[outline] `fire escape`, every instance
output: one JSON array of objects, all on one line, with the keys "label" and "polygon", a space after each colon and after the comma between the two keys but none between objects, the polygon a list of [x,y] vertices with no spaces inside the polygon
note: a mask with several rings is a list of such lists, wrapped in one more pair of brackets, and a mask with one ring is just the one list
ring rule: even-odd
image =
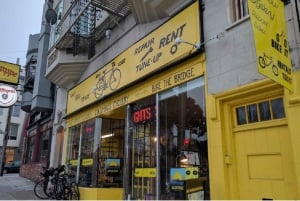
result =
[{"label": "fire escape", "polygon": [[[61,18],[60,22],[57,26],[57,31],[61,37],[55,47],[60,50],[65,50],[69,53],[73,53],[74,56],[80,53],[88,53],[88,59],[95,55],[95,42],[101,40],[105,35],[105,30],[112,29],[124,18],[131,13],[130,8],[127,0],[72,0],[71,5],[67,11]],[[106,11],[108,14],[107,16]]]},{"label": "fire escape", "polygon": [[173,1],[157,0],[146,1],[144,0],[72,0],[69,5],[64,5],[69,9],[63,13],[58,13],[57,20],[54,31],[56,36],[56,41],[48,53],[48,67],[45,75],[47,79],[59,86],[67,88],[69,83],[76,83],[80,78],[89,64],[89,59],[93,57],[96,53],[96,44],[105,39],[107,30],[112,30],[121,24],[121,21],[125,19],[128,15],[132,14],[137,24],[148,23],[162,18],[171,16],[190,3],[195,0],[171,0]]}]

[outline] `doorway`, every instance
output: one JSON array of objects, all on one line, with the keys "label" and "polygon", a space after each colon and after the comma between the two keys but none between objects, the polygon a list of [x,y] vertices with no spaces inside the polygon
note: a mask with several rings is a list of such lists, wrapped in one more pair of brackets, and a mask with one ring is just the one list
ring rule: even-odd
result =
[{"label": "doorway", "polygon": [[291,145],[284,107],[284,101],[282,96],[274,95],[269,96],[265,95],[260,97],[256,93],[256,98],[251,97],[240,99],[239,103],[231,106],[232,119],[233,125],[231,134],[234,153],[236,164],[233,165],[236,170],[236,185],[239,196],[237,199],[253,199],[257,200],[266,199],[295,199],[297,190],[295,187],[295,177],[292,162],[292,156]]}]

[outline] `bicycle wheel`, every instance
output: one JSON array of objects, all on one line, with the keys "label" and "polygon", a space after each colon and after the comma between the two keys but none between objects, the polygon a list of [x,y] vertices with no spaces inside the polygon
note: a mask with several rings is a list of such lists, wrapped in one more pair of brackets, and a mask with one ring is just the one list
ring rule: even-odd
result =
[{"label": "bicycle wheel", "polygon": [[106,84],[104,78],[101,79],[100,78],[96,85],[96,89],[95,87],[94,92],[95,98],[101,98],[103,94],[103,92],[106,88]]},{"label": "bicycle wheel", "polygon": [[267,67],[266,66],[265,59],[261,56],[259,56],[258,59],[259,65],[263,68]]},{"label": "bicycle wheel", "polygon": [[70,184],[71,185],[67,187],[66,191],[66,195],[65,199],[68,200],[80,200],[79,191],[79,189],[77,185],[73,182]]},{"label": "bicycle wheel", "polygon": [[121,78],[121,71],[118,69],[114,69],[116,70],[112,71],[112,73],[108,81],[111,91],[112,90],[118,89],[116,88],[119,86]]},{"label": "bicycle wheel", "polygon": [[272,68],[274,75],[277,76],[279,75],[278,68],[276,65],[273,65]]},{"label": "bicycle wheel", "polygon": [[36,183],[34,187],[34,192],[35,196],[36,196],[40,199],[48,199],[50,198],[49,193],[51,192],[48,192],[48,184],[49,180],[47,179],[42,179],[42,180]]},{"label": "bicycle wheel", "polygon": [[73,183],[72,181],[71,186],[72,195],[70,200],[80,200],[80,195],[78,186],[74,181]]},{"label": "bicycle wheel", "polygon": [[65,193],[66,187],[65,188],[64,184],[62,180],[59,180],[55,183],[54,188],[54,198],[57,200],[65,200],[66,192]]}]

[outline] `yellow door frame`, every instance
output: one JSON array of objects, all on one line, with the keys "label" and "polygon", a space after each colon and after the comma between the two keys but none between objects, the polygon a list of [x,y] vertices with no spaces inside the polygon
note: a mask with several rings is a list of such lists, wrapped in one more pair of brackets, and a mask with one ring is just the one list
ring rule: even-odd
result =
[{"label": "yellow door frame", "polygon": [[[273,96],[284,96],[285,92],[283,87],[268,79],[265,79],[228,91],[214,95],[208,95],[206,100],[207,104],[207,118],[208,140],[208,144],[210,179],[210,189],[211,199],[240,199],[239,190],[235,153],[234,141],[232,134],[235,123],[232,117],[232,107],[244,102],[248,102],[250,97],[254,101]],[[287,108],[287,101],[285,101],[285,108]]]}]

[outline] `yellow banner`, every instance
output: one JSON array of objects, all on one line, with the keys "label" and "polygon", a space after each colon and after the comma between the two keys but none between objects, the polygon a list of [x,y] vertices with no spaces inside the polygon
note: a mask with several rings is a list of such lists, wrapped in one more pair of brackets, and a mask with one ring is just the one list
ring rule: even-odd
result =
[{"label": "yellow banner", "polygon": [[293,91],[292,78],[292,68],[290,55],[288,42],[286,25],[284,9],[284,3],[279,0],[248,0],[249,12],[253,29],[255,41],[258,67],[258,71],[262,74],[277,82],[291,91]]},{"label": "yellow banner", "polygon": [[173,67],[172,69],[156,76],[130,88],[101,102],[101,103],[89,108],[87,108],[82,112],[73,115],[67,118],[68,128],[78,124],[93,118],[107,114],[111,111],[124,106],[148,96],[152,95],[159,92],[176,86],[180,84],[196,78],[203,75],[205,67],[205,54],[195,57],[192,59]]},{"label": "yellow banner", "polygon": [[0,61],[0,82],[3,82],[13,84],[18,84],[19,82],[20,69],[20,65],[10,63],[2,61]]},{"label": "yellow banner", "polygon": [[192,43],[200,42],[200,25],[198,0],[196,2],[158,28],[152,32],[147,36],[130,47],[114,59],[109,63],[103,67],[99,66],[99,70],[81,83],[68,92],[67,115],[83,107],[103,98],[108,95],[118,90],[135,81],[140,80],[154,71],[162,68],[169,64],[173,63],[195,51],[193,46],[185,44],[177,45],[174,40],[179,37],[187,40]]}]

